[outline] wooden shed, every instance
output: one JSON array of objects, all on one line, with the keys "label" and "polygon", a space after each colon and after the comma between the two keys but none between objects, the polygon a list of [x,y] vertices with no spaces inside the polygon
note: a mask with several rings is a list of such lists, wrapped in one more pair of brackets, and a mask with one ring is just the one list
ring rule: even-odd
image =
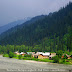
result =
[{"label": "wooden shed", "polygon": [[50,57],[46,56],[45,56],[41,54],[38,56],[38,59],[45,59]]}]

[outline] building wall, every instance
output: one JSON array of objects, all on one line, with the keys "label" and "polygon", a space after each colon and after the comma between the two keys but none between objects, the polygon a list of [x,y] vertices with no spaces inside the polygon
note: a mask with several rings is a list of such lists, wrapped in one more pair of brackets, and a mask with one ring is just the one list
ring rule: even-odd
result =
[{"label": "building wall", "polygon": [[44,56],[40,55],[39,54],[38,59],[44,59],[48,58],[49,60],[49,57],[48,56]]},{"label": "building wall", "polygon": [[56,56],[56,53],[52,53],[50,54]]},{"label": "building wall", "polygon": [[20,53],[15,53],[16,55],[20,55]]}]

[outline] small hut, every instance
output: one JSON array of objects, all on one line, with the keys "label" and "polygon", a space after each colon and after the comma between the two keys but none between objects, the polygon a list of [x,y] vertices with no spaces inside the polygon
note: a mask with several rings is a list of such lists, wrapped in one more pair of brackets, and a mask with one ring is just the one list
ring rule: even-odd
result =
[{"label": "small hut", "polygon": [[22,52],[19,54],[23,56],[27,53]]},{"label": "small hut", "polygon": [[46,53],[39,54],[38,59],[42,59],[49,58],[50,52],[44,52]]}]

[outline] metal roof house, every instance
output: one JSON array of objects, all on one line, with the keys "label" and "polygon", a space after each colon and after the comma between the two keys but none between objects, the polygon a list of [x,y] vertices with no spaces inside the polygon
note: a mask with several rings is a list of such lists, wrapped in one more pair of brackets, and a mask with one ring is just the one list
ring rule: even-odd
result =
[{"label": "metal roof house", "polygon": [[19,54],[23,56],[27,53],[22,52]]},{"label": "metal roof house", "polygon": [[38,55],[38,59],[40,59],[49,58],[50,54],[50,52],[44,52],[46,53],[42,52],[37,52],[36,54]]}]

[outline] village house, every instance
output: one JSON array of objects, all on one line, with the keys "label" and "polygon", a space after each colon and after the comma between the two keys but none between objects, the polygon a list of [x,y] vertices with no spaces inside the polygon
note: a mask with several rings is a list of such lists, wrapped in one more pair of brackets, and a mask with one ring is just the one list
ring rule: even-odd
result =
[{"label": "village house", "polygon": [[63,54],[61,58],[64,58],[64,55],[68,56],[67,57],[67,59],[71,59],[72,57],[72,55],[64,54]]},{"label": "village house", "polygon": [[38,58],[38,54],[32,54],[32,57],[37,58]]},{"label": "village house", "polygon": [[38,58],[39,55],[43,53],[44,52],[37,52],[36,54],[32,54],[32,57],[37,58]]},{"label": "village house", "polygon": [[71,55],[66,54],[67,58],[67,59],[71,59]]},{"label": "village house", "polygon": [[50,59],[51,61],[52,57],[56,56],[56,53],[50,53],[49,59]]},{"label": "village house", "polygon": [[27,53],[22,52],[19,54],[23,56]]},{"label": "village house", "polygon": [[43,53],[44,52],[38,52],[35,54],[39,55]]},{"label": "village house", "polygon": [[50,54],[50,52],[44,52],[46,53],[39,54],[38,59],[42,59],[49,58]]},{"label": "village house", "polygon": [[15,52],[14,53],[14,54],[19,55],[21,54],[17,51]]},{"label": "village house", "polygon": [[49,58],[50,52],[44,52],[46,53],[42,52],[37,52],[37,53],[32,55],[32,57],[34,57],[40,59]]},{"label": "village house", "polygon": [[39,55],[43,53],[44,52],[37,52],[36,54],[32,54],[32,57],[37,58],[38,58]]}]

